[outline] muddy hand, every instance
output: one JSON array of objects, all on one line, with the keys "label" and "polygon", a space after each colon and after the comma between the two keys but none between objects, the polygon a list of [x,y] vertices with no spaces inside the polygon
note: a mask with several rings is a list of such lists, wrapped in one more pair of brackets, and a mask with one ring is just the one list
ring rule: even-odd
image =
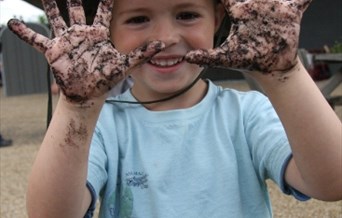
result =
[{"label": "muddy hand", "polygon": [[220,47],[209,50],[198,50],[189,52],[186,57],[189,62],[202,65],[219,66],[244,69],[254,71],[260,71],[264,73],[268,73],[272,71],[285,71],[296,65],[296,58],[300,29],[300,24],[303,12],[304,12],[312,0],[222,0],[231,21],[231,28],[227,39]]},{"label": "muddy hand", "polygon": [[8,24],[9,28],[24,41],[28,43],[41,52],[45,54],[47,60],[51,67],[57,83],[60,87],[67,99],[73,102],[82,104],[93,98],[101,96],[108,92],[112,87],[127,76],[126,73],[129,69],[144,61],[162,49],[163,45],[159,42],[152,42],[147,45],[137,49],[128,54],[121,54],[115,49],[110,40],[109,35],[109,30],[113,0],[100,0],[99,7],[93,25],[87,26],[82,4],[82,0],[67,0],[70,21],[70,25],[69,29],[60,15],[56,2],[51,0],[43,0],[43,5],[56,37],[51,40],[37,33],[30,29],[21,22],[17,20],[10,20]]}]

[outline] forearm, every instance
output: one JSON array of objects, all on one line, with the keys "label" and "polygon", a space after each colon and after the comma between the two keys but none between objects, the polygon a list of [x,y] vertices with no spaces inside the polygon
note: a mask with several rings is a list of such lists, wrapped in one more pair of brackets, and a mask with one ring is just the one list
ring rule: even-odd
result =
[{"label": "forearm", "polygon": [[[303,181],[305,191],[313,197],[324,199],[341,199],[342,195],[342,175],[341,166],[342,160],[341,151],[342,147],[341,143],[342,137],[341,127],[341,122],[323,96],[304,68],[300,63],[287,73],[285,80],[280,80],[275,77],[267,77],[257,76],[260,83],[268,96],[279,116],[284,126],[293,152],[294,161],[286,178],[290,184],[302,188],[301,184]],[[298,172],[302,180],[298,183],[296,176],[295,168],[298,168]],[[294,168],[293,164],[297,165]]]},{"label": "forearm", "polygon": [[87,196],[86,181],[88,161],[89,147],[92,135],[98,115],[100,110],[100,106],[84,109],[74,107],[61,96],[61,99],[58,103],[53,117],[42,144],[35,160],[29,180],[27,199],[28,214],[32,217],[65,217],[81,217],[84,215],[81,208],[84,207],[84,200],[89,200],[89,196]]}]

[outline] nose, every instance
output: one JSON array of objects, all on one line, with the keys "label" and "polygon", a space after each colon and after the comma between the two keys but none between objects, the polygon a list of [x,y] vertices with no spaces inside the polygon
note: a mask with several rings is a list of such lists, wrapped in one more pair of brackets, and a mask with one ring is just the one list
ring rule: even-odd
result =
[{"label": "nose", "polygon": [[178,29],[175,22],[172,21],[172,19],[162,18],[164,19],[161,19],[157,22],[153,24],[153,27],[151,33],[151,40],[159,40],[165,43],[166,47],[168,47],[178,43],[179,42],[181,37]]}]

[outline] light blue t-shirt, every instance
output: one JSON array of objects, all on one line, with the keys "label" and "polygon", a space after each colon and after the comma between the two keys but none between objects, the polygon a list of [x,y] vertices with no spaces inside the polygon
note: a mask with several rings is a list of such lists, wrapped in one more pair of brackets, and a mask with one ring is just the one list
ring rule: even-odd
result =
[{"label": "light blue t-shirt", "polygon": [[[291,192],[284,183],[284,171],[291,156],[291,152],[288,140],[279,119],[267,98],[258,92],[240,92],[219,87],[209,81],[208,92],[202,101],[191,108],[159,112],[147,110],[144,106],[121,103],[106,103],[103,108],[93,137],[89,159],[88,186],[92,193],[94,202],[98,196],[101,200],[100,218],[116,217],[125,218],[207,218],[272,217],[272,211],[265,181],[272,178],[286,194]],[[114,98],[121,100],[136,101],[128,90],[123,94]]]}]

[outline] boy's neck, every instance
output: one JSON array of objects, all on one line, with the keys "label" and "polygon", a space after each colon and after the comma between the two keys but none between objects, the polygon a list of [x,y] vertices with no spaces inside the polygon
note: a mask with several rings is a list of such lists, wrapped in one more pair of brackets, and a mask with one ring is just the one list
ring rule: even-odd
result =
[{"label": "boy's neck", "polygon": [[[205,96],[208,90],[208,82],[205,81],[200,79],[191,89],[180,95],[174,98],[167,101],[157,102],[159,103],[147,104],[143,106],[146,108],[152,111],[163,111],[181,109],[189,108],[195,105],[201,101]],[[134,92],[132,89],[132,94],[134,97]]]}]

